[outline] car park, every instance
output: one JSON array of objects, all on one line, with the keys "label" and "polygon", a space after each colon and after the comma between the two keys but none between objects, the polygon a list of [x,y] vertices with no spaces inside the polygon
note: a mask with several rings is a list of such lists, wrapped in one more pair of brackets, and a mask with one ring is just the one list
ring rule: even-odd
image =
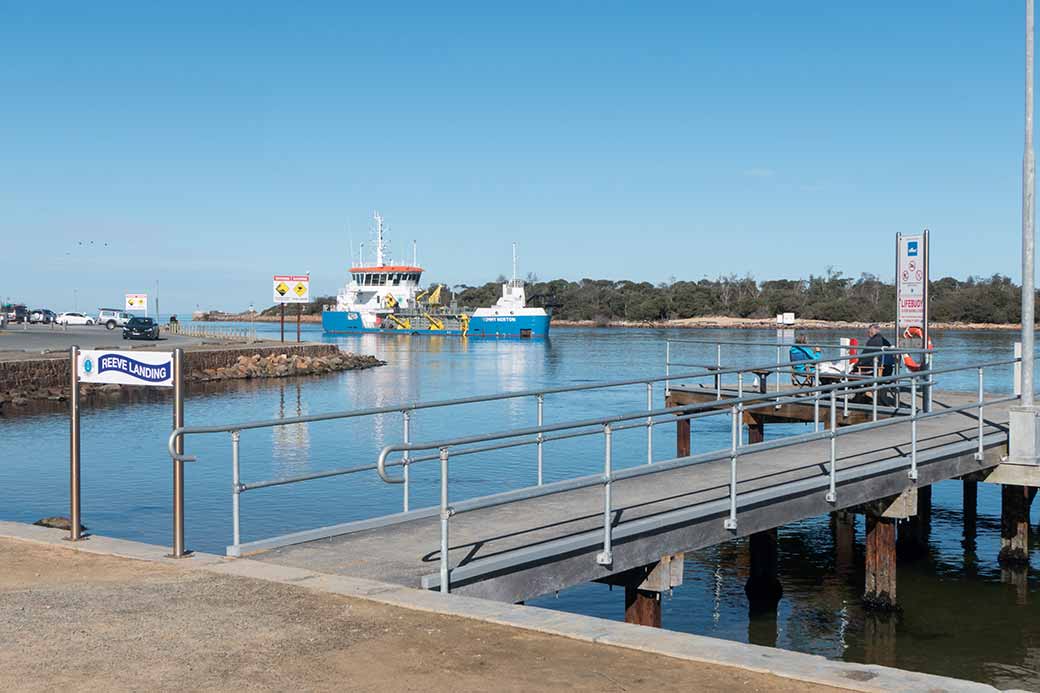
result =
[{"label": "car park", "polygon": [[34,309],[29,316],[29,322],[33,324],[50,324],[55,321],[57,316],[54,312],[48,309]]},{"label": "car park", "polygon": [[58,324],[67,325],[92,325],[96,324],[94,318],[91,317],[78,312],[63,312],[57,316],[56,321]]},{"label": "car park", "polygon": [[101,308],[96,321],[98,325],[103,325],[108,329],[113,329],[118,326],[124,326],[133,316],[126,312],[118,309],[106,308]]},{"label": "car park", "polygon": [[132,317],[123,328],[123,339],[146,339],[159,340],[160,329],[158,324],[153,318],[145,317]]}]

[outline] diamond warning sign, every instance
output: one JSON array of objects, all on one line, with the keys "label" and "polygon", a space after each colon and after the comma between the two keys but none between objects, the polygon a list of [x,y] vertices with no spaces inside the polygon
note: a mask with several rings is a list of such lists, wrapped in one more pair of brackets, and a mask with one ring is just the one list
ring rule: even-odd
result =
[{"label": "diamond warning sign", "polygon": [[309,275],[274,275],[273,280],[273,299],[275,303],[309,303]]}]

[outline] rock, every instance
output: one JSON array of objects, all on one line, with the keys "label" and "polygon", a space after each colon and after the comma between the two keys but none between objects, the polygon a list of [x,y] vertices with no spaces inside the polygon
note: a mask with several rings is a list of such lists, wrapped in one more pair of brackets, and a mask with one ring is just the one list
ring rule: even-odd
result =
[{"label": "rock", "polygon": [[[34,525],[51,528],[59,529],[67,531],[71,531],[71,522],[69,518],[57,516],[43,518],[33,523]],[[81,524],[80,525],[80,531],[83,532],[87,531],[87,527]]]}]

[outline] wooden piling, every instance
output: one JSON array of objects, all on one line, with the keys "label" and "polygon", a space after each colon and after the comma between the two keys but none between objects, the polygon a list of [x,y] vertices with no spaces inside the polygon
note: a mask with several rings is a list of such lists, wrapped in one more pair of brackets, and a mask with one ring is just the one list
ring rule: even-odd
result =
[{"label": "wooden piling", "polygon": [[866,514],[866,574],[864,600],[865,608],[882,611],[897,610],[896,573],[896,519],[888,517],[883,517],[873,514]]},{"label": "wooden piling", "polygon": [[968,544],[974,545],[973,539],[976,537],[977,529],[977,496],[978,482],[973,479],[965,478],[962,480],[963,496],[963,509],[962,513],[964,542],[966,548],[968,548]]},{"label": "wooden piling", "polygon": [[750,573],[745,585],[745,591],[751,610],[760,611],[775,609],[783,593],[782,585],[778,578],[778,532],[776,528],[751,534],[749,538],[750,564]]},{"label": "wooden piling", "polygon": [[662,621],[661,616],[662,611],[661,606],[660,593],[641,589],[635,583],[625,584],[625,622],[641,625],[661,628]]},{"label": "wooden piling", "polygon": [[917,489],[916,514],[911,516],[898,527],[898,543],[899,549],[905,557],[913,559],[921,557],[928,553],[931,523],[932,486],[919,486]]},{"label": "wooden piling", "polygon": [[681,419],[677,421],[676,457],[688,457],[691,453],[691,421],[688,419]]},{"label": "wooden piling", "polygon": [[855,515],[849,511],[840,510],[831,513],[831,525],[834,545],[836,570],[840,575],[849,576],[855,573],[854,559],[855,555]]},{"label": "wooden piling", "polygon": [[1037,492],[1037,488],[1008,484],[1002,484],[1001,547],[998,559],[1002,565],[1029,565],[1028,548],[1029,516],[1031,503]]}]

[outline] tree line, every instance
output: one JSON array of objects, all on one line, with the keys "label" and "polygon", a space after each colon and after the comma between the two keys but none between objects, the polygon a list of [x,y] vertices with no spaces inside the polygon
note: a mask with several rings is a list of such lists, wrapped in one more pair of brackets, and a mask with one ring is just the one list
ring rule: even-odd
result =
[{"label": "tree line", "polygon": [[[614,321],[652,322],[702,316],[721,316],[741,318],[770,318],[781,312],[794,312],[799,318],[839,321],[892,321],[895,310],[895,287],[871,274],[849,277],[831,269],[824,275],[806,278],[757,281],[754,277],[731,275],[693,281],[673,280],[657,284],[624,280],[593,279],[541,281],[531,274],[527,279],[528,305],[551,308],[556,319],[602,323]],[[943,278],[930,282],[931,318],[934,322],[1015,323],[1020,319],[1021,288],[1004,275],[996,274],[989,277]],[[501,295],[501,278],[480,286],[457,285],[443,290],[444,302],[468,307],[491,306]],[[324,304],[335,304],[335,298],[328,295],[303,306],[304,314],[320,313]],[[277,305],[263,312],[277,315]],[[295,308],[289,305],[287,315],[294,316]]]},{"label": "tree line", "polygon": [[[895,313],[895,287],[871,274],[863,274],[856,278],[844,276],[841,272],[830,270],[824,275],[802,279],[756,280],[752,277],[732,275],[694,281],[675,280],[658,284],[597,279],[539,281],[529,276],[527,291],[529,304],[553,307],[555,317],[560,319],[605,322],[621,320],[648,322],[704,316],[722,316],[742,318],[769,318],[783,312],[794,312],[799,318],[839,321],[892,321]],[[970,277],[964,280],[948,277],[930,282],[930,311],[932,320],[938,322],[1016,323],[1020,318],[1021,289],[1005,276],[996,274],[990,277]],[[473,306],[490,305],[501,293],[501,280],[476,287],[456,287],[456,299],[460,305]]]}]

